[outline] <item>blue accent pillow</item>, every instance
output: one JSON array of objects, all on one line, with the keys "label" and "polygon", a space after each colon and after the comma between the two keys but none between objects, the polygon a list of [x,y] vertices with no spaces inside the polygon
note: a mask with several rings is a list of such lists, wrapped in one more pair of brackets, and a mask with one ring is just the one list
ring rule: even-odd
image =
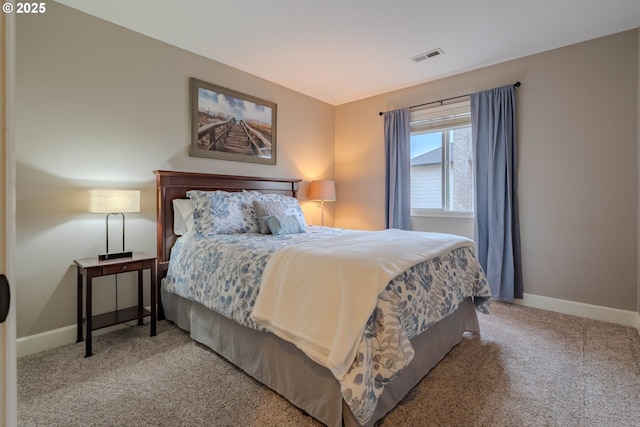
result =
[{"label": "blue accent pillow", "polygon": [[264,220],[273,235],[293,234],[305,232],[305,231],[301,226],[296,216],[292,215],[286,216],[269,216],[264,218]]}]

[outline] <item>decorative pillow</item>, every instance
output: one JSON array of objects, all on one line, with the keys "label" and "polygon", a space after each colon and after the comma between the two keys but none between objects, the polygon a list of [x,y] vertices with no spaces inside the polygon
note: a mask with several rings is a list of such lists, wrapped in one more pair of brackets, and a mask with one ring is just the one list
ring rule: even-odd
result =
[{"label": "decorative pillow", "polygon": [[293,234],[305,232],[300,225],[300,224],[296,217],[292,215],[284,216],[285,217],[271,216],[265,217],[264,219],[270,230],[273,235]]},{"label": "decorative pillow", "polygon": [[195,228],[193,215],[194,209],[193,201],[186,199],[173,199],[173,219],[174,217],[173,228],[174,234],[181,236],[194,232]]},{"label": "decorative pillow", "polygon": [[[260,200],[268,202],[278,202],[282,203],[285,207],[286,215],[291,215],[295,216],[303,230],[303,232],[306,228],[306,221],[298,200],[294,197],[278,194],[262,194]],[[258,214],[258,218],[262,218],[260,214],[256,212]]]},{"label": "decorative pillow", "polygon": [[272,216],[286,216],[287,214],[284,203],[278,202],[271,202],[259,200],[253,200],[253,206],[255,210],[255,215],[257,216],[259,225],[260,233],[267,234],[271,233],[270,229],[266,223],[265,218]]},{"label": "decorative pillow", "polygon": [[258,217],[255,211],[254,206],[252,202],[255,200],[260,200],[262,193],[258,191],[254,190],[243,190],[242,193],[245,197],[246,203],[243,207],[243,215],[245,216],[245,220],[252,226],[248,232],[255,233],[261,233]]},{"label": "decorative pillow", "polygon": [[218,234],[232,234],[249,232],[255,225],[243,212],[244,207],[248,202],[242,192],[235,192],[215,191],[209,192],[198,190],[191,190],[186,194],[194,202],[194,209],[193,213],[195,230],[198,235],[205,236],[210,236]]},{"label": "decorative pillow", "polygon": [[242,210],[243,216],[246,222],[249,225],[249,229],[245,232],[252,233],[260,233],[260,228],[258,218],[256,214],[255,209],[252,203],[246,202],[248,203],[243,204]]},{"label": "decorative pillow", "polygon": [[242,190],[242,192],[246,199],[250,201],[251,202],[255,200],[261,200],[264,195],[262,192],[255,190]]}]

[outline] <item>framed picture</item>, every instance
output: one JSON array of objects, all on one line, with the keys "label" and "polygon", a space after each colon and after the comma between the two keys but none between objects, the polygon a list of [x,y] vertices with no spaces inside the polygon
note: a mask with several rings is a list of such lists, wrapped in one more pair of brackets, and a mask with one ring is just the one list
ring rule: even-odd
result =
[{"label": "framed picture", "polygon": [[191,118],[191,143],[189,152],[191,156],[276,165],[276,119],[277,107],[275,103],[261,99],[196,79],[190,78]]}]

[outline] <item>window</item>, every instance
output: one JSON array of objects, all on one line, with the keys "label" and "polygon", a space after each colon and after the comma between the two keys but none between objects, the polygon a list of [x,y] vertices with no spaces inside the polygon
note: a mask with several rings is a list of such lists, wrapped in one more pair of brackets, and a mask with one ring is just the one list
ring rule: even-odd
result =
[{"label": "window", "polygon": [[474,199],[471,123],[469,100],[457,103],[411,111],[410,115],[411,129],[411,192],[411,215],[423,215],[444,214],[449,215],[472,214],[474,205]]}]

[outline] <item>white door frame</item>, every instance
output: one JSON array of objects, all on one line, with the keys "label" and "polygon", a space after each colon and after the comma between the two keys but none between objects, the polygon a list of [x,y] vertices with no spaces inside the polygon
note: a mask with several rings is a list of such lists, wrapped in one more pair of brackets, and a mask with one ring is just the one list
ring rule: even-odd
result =
[{"label": "white door frame", "polygon": [[17,412],[16,337],[16,297],[12,255],[15,251],[15,162],[13,150],[13,115],[15,75],[14,71],[15,57],[15,31],[13,14],[1,12],[0,17],[1,62],[0,79],[1,124],[0,149],[0,170],[4,174],[0,178],[0,273],[5,274],[9,280],[11,297],[11,303],[8,318],[0,326],[0,426],[7,427],[17,426]]}]

